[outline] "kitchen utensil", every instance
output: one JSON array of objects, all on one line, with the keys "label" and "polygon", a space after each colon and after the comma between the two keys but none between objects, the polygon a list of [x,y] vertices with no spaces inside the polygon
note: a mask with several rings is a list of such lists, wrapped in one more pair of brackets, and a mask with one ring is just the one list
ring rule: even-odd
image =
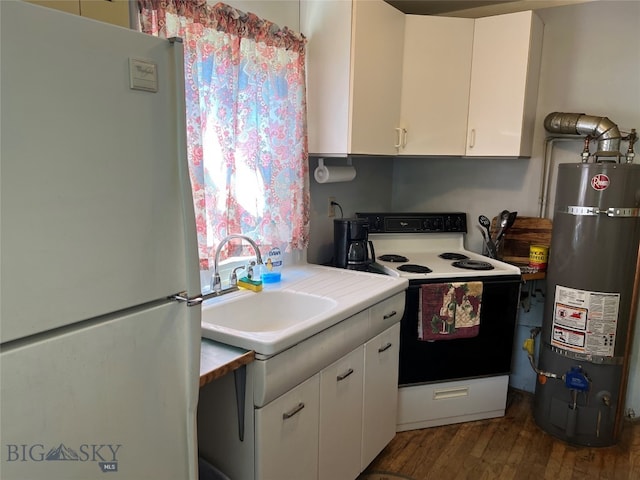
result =
[{"label": "kitchen utensil", "polygon": [[479,222],[481,226],[485,228],[487,235],[490,240],[491,237],[491,233],[490,231],[491,223],[490,219],[486,216],[484,215],[480,215],[479,218]]},{"label": "kitchen utensil", "polygon": [[495,256],[497,252],[495,246],[490,238],[486,232],[482,227],[478,226],[479,230],[480,230],[484,240],[484,242],[486,246],[488,255],[492,258],[496,258]]},{"label": "kitchen utensil", "polygon": [[497,245],[511,227],[515,221],[515,220],[517,216],[517,212],[509,212],[504,226],[500,231],[496,239],[496,243]]},{"label": "kitchen utensil", "polygon": [[498,224],[500,228],[497,235],[495,239],[495,243],[497,244],[498,240],[502,235],[503,231],[507,224],[509,215],[510,212],[507,210],[503,210],[499,215],[497,221]]}]

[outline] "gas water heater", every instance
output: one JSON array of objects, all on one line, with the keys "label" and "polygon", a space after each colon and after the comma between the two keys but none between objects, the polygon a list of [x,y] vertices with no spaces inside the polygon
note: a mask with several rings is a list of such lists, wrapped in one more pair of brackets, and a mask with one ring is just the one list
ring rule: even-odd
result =
[{"label": "gas water heater", "polygon": [[[639,277],[640,205],[640,165],[633,164],[633,145],[636,140],[635,129],[626,138],[620,134],[616,126],[605,117],[595,117],[579,114],[553,113],[544,120],[547,131],[564,134],[587,135],[581,163],[560,164],[558,170],[545,302],[534,403],[534,418],[539,427],[556,437],[572,444],[591,446],[609,446],[617,442],[622,425],[628,368],[636,312]],[[629,140],[629,149],[624,164],[619,150],[620,140]],[[593,156],[588,153],[589,141],[593,139],[598,141],[598,150]]]}]

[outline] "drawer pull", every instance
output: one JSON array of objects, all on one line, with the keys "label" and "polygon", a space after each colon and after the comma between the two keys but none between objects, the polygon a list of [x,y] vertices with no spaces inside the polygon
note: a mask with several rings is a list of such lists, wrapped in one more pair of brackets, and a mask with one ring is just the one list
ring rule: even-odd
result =
[{"label": "drawer pull", "polygon": [[397,316],[397,311],[393,311],[383,316],[383,320],[386,320],[395,316],[396,314]]},{"label": "drawer pull", "polygon": [[305,407],[304,403],[300,402],[297,406],[290,411],[288,412],[283,413],[283,420],[285,420],[290,418],[294,416],[298,413]]},{"label": "drawer pull", "polygon": [[345,379],[349,376],[354,373],[354,370],[351,368],[349,368],[346,372],[337,376],[337,381],[341,381]]},{"label": "drawer pull", "polygon": [[381,353],[387,350],[392,347],[392,343],[389,342],[378,349],[378,352]]},{"label": "drawer pull", "polygon": [[469,387],[465,387],[451,388],[449,389],[435,390],[433,396],[433,400],[439,400],[455,398],[465,397],[469,395]]}]

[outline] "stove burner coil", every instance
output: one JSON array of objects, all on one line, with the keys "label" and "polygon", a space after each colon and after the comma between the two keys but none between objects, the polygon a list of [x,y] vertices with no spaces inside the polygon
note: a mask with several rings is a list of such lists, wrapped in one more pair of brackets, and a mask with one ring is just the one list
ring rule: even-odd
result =
[{"label": "stove burner coil", "polygon": [[378,257],[378,259],[382,261],[395,262],[401,263],[408,262],[409,259],[406,257],[401,255],[391,254],[386,254]]},{"label": "stove burner coil", "polygon": [[440,253],[439,257],[447,260],[464,260],[469,259],[469,257],[463,254],[459,253],[447,252],[445,252],[441,254]]},{"label": "stove burner coil", "polygon": [[468,260],[463,260],[452,262],[452,266],[464,269],[477,270],[490,270],[494,269],[494,266],[487,262],[476,260],[466,259]]},{"label": "stove burner coil", "polygon": [[412,273],[429,273],[433,271],[429,268],[425,266],[412,264],[405,264],[398,267],[396,268],[399,270]]}]

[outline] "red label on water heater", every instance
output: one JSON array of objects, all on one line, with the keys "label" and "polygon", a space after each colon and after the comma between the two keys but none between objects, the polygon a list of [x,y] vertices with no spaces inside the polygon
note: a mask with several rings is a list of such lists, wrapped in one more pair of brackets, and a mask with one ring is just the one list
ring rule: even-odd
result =
[{"label": "red label on water heater", "polygon": [[591,180],[591,184],[592,188],[598,191],[605,190],[609,185],[610,181],[609,177],[605,174],[598,174],[593,176]]}]

